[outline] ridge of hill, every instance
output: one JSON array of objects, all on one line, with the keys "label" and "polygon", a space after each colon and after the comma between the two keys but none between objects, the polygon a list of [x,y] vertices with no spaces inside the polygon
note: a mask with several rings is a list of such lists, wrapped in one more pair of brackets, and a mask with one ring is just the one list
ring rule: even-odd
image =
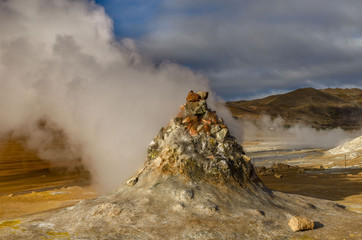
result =
[{"label": "ridge of hill", "polygon": [[225,103],[234,117],[245,119],[257,119],[264,115],[269,115],[273,118],[280,117],[284,119],[287,125],[291,125],[299,123],[311,126],[318,129],[333,128],[340,127],[346,130],[354,130],[362,128],[362,89],[352,88],[353,89],[330,88],[324,89],[302,88],[284,94],[272,95],[264,98],[252,100],[244,100],[229,102]]}]

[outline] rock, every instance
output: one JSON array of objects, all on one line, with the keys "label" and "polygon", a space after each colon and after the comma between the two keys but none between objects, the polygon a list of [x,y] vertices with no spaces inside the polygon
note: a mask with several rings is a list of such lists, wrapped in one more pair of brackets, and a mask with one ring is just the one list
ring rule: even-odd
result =
[{"label": "rock", "polygon": [[190,124],[194,125],[192,124],[197,124],[197,116],[193,115],[189,116],[184,119],[183,119],[182,123],[185,124]]},{"label": "rock", "polygon": [[138,178],[137,177],[133,177],[135,178],[132,178],[127,181],[127,185],[132,186],[133,186],[138,182]]},{"label": "rock", "polygon": [[227,135],[228,133],[228,129],[226,128],[224,128],[222,129],[216,133],[216,139],[219,141],[223,141]]},{"label": "rock", "polygon": [[212,123],[218,123],[217,116],[216,118],[216,113],[214,112],[207,111],[204,116],[203,119],[204,120],[209,123],[211,124]]},{"label": "rock", "polygon": [[275,173],[274,176],[274,177],[278,178],[282,178],[283,177],[282,174]]},{"label": "rock", "polygon": [[261,167],[256,168],[257,172],[259,176],[266,176],[267,175],[266,171],[267,169],[263,166]]},{"label": "rock", "polygon": [[190,131],[190,135],[193,136],[199,135],[198,134],[197,130],[195,130],[195,129],[191,127]]},{"label": "rock", "polygon": [[246,155],[243,155],[242,158],[247,162],[248,162],[252,159]]},{"label": "rock", "polygon": [[185,111],[186,115],[199,115],[204,113],[207,112],[207,107],[205,99],[200,101],[194,102],[187,102],[185,106]]},{"label": "rock", "polygon": [[186,96],[186,101],[189,102],[196,102],[200,100],[200,96],[196,93],[195,93],[191,90],[188,94],[187,98]]},{"label": "rock", "polygon": [[183,124],[187,124],[191,122],[191,117],[187,116],[189,117],[187,117],[184,119],[182,121]]},{"label": "rock", "polygon": [[221,127],[218,125],[213,125],[211,128],[210,132],[212,133],[210,134],[214,134],[221,130]]},{"label": "rock", "polygon": [[288,224],[290,227],[294,232],[299,231],[301,231],[310,230],[314,228],[314,222],[311,220],[305,217],[298,216],[294,216],[296,217],[293,217],[289,220]]},{"label": "rock", "polygon": [[208,92],[207,91],[204,91],[196,93],[199,95],[202,100],[206,100],[208,97]]},{"label": "rock", "polygon": [[204,125],[200,124],[201,125],[198,125],[196,130],[198,131],[196,132],[199,132],[203,130],[204,129]]}]

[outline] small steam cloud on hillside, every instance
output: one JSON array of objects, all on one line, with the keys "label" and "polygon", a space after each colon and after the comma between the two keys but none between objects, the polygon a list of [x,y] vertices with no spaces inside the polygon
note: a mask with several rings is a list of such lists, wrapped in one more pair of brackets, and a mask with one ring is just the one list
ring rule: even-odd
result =
[{"label": "small steam cloud on hillside", "polygon": [[346,131],[340,128],[320,130],[301,124],[295,124],[289,127],[285,127],[286,125],[285,121],[281,117],[273,118],[267,115],[263,115],[260,119],[254,120],[250,120],[246,119],[242,121],[243,129],[243,138],[247,141],[251,141],[267,137],[275,138],[284,142],[286,146],[298,146],[327,149],[335,147],[358,136],[362,135],[362,131]]},{"label": "small steam cloud on hillside", "polygon": [[65,0],[33,0],[29,1],[13,0],[0,2],[0,113],[0,135],[12,131],[16,134],[29,136],[31,146],[41,149],[51,138],[44,129],[39,128],[39,120],[45,120],[49,125],[62,130],[70,144],[77,150],[96,181],[108,190],[114,187],[140,167],[146,157],[146,147],[161,127],[177,113],[177,107],[184,102],[188,90],[209,90],[207,80],[203,77],[173,63],[163,62],[158,67],[138,54],[132,40],[126,39],[117,43],[112,32],[112,22],[101,7],[97,6],[94,2]]}]

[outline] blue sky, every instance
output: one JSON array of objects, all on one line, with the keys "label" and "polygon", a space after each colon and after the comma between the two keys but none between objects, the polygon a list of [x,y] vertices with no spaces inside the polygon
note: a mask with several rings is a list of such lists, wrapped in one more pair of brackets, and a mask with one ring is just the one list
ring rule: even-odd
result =
[{"label": "blue sky", "polygon": [[136,38],[140,37],[147,32],[147,25],[150,20],[156,15],[159,10],[161,1],[159,0],[150,0],[146,1],[142,0],[95,0],[96,3],[103,6],[108,14],[114,22],[114,27],[115,35],[121,38],[123,37]]},{"label": "blue sky", "polygon": [[362,4],[360,0],[337,1],[333,0],[227,0],[223,1],[212,0],[104,0],[95,2],[103,7],[114,22],[114,30],[117,38],[133,38],[140,53],[158,62],[168,60],[181,64],[205,75],[210,81],[212,89],[227,100],[251,98],[288,91],[303,87],[325,88],[330,87],[362,87],[362,15],[360,11]]}]

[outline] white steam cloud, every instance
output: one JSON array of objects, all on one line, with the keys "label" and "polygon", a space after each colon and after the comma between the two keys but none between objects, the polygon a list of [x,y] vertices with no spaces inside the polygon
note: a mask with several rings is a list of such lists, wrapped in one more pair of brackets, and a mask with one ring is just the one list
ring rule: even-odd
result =
[{"label": "white steam cloud", "polygon": [[92,2],[81,0],[27,0],[0,1],[0,135],[10,131],[30,137],[32,145],[39,148],[50,139],[48,135],[38,127],[39,120],[44,120],[62,130],[71,146],[76,148],[98,184],[109,190],[140,167],[145,159],[147,145],[163,125],[176,114],[178,106],[184,103],[186,95],[190,89],[196,90],[209,90],[206,79],[181,66],[166,62],[156,66],[138,54],[132,41],[127,39],[117,43],[112,32],[112,22],[103,9]]},{"label": "white steam cloud", "polygon": [[260,119],[252,120],[245,119],[242,121],[243,129],[243,138],[247,141],[253,141],[262,139],[265,140],[269,138],[272,139],[283,142],[287,146],[291,147],[296,146],[310,148],[320,148],[327,149],[335,147],[362,134],[362,130],[356,131],[346,131],[340,128],[320,130],[301,124],[295,124],[289,127],[285,127],[286,125],[285,121],[280,117],[272,119],[269,115],[263,115]]}]

